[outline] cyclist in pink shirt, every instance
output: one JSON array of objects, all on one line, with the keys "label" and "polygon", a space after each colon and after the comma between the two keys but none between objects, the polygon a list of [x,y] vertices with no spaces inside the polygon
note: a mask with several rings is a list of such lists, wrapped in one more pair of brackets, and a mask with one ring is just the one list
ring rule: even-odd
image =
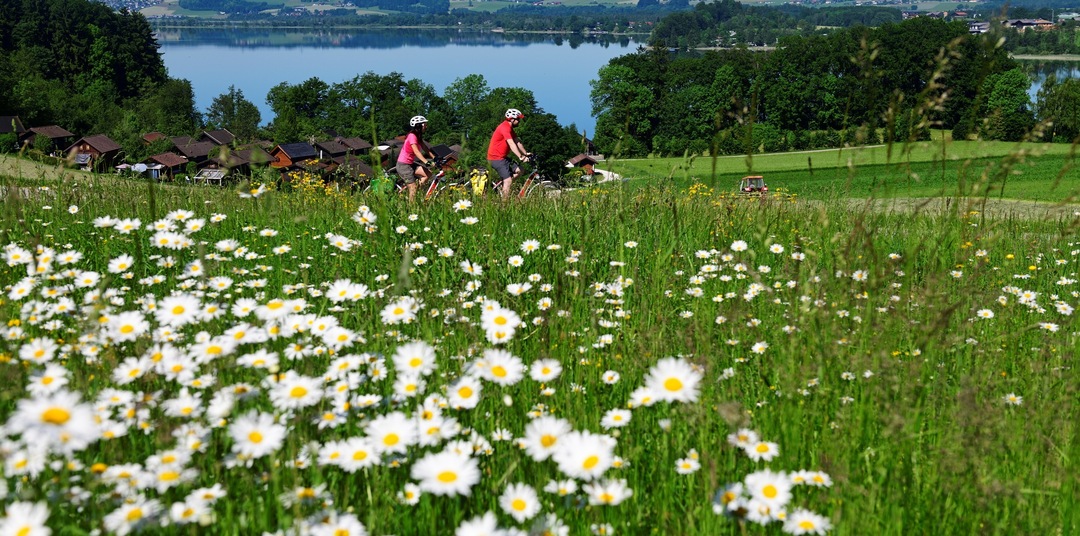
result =
[{"label": "cyclist in pink shirt", "polygon": [[506,111],[505,120],[495,130],[489,144],[487,158],[492,167],[498,174],[501,180],[502,196],[504,200],[509,199],[511,184],[522,172],[521,166],[509,158],[509,153],[513,152],[519,160],[526,161],[530,156],[512,129],[519,123],[524,114],[519,110],[512,108]]},{"label": "cyclist in pink shirt", "polygon": [[423,134],[429,121],[423,116],[418,115],[411,118],[410,123],[410,129],[399,154],[396,165],[396,170],[406,185],[410,202],[414,200],[419,184],[423,184],[429,177],[429,172],[424,166],[434,159],[434,155],[423,139]]}]

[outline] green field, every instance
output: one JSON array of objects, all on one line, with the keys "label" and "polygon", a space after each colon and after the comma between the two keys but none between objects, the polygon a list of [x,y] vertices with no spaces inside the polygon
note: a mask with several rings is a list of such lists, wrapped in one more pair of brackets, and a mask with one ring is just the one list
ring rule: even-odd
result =
[{"label": "green field", "polygon": [[[4,159],[0,314],[0,371],[7,384],[0,402],[5,441],[5,529],[50,527],[54,534],[143,531],[166,534],[490,534],[496,524],[508,534],[1073,534],[1080,530],[1076,374],[1080,210],[1042,218],[1000,217],[971,209],[981,198],[959,199],[940,210],[900,213],[836,197],[744,199],[643,178],[521,204],[458,195],[409,206],[402,198],[358,197],[294,178],[290,193],[272,189],[252,198],[231,189],[148,185],[132,179],[71,173]],[[852,185],[875,184],[881,165],[850,168]],[[777,181],[801,171],[775,156]],[[768,169],[769,157],[755,157],[755,169]],[[1035,158],[1061,164],[1063,154]]]},{"label": "green field", "polygon": [[684,186],[700,182],[719,191],[733,191],[741,177],[751,174],[763,174],[771,189],[781,189],[786,193],[818,199],[836,196],[862,198],[957,196],[976,196],[988,194],[996,198],[1076,202],[1080,199],[1080,174],[1072,170],[1076,166],[1075,147],[1063,144],[1019,144],[1003,142],[949,142],[933,141],[906,145],[862,147],[846,149],[738,156],[680,158],[612,159],[601,166],[628,178],[652,182],[670,180]]}]

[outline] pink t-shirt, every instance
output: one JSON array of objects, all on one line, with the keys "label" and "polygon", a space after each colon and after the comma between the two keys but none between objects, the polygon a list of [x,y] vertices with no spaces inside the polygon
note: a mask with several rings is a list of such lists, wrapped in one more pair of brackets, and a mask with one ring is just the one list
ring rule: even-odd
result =
[{"label": "pink t-shirt", "polygon": [[418,143],[418,139],[415,133],[409,133],[406,138],[399,154],[397,161],[398,163],[413,164],[415,159],[415,154],[413,149]]}]

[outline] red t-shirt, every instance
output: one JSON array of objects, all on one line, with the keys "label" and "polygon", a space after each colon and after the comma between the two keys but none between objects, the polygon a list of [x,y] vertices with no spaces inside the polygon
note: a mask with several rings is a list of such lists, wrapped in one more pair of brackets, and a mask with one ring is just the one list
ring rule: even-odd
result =
[{"label": "red t-shirt", "polygon": [[500,160],[505,158],[510,150],[508,142],[514,139],[513,126],[509,120],[504,120],[496,129],[493,134],[489,146],[487,156],[487,160]]}]

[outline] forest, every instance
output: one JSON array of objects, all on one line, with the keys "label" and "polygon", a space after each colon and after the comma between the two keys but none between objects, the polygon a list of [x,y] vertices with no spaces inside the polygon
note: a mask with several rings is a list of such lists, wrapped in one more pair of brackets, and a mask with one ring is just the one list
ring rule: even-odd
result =
[{"label": "forest", "polygon": [[615,59],[601,69],[592,89],[593,114],[597,117],[596,143],[603,147],[617,147],[625,155],[704,153],[734,154],[763,151],[768,152],[925,138],[931,129],[951,130],[955,140],[977,136],[983,139],[1018,140],[1025,137],[1038,120],[1057,119],[1040,139],[1070,141],[1077,135],[1075,111],[1069,118],[1061,104],[1076,94],[1074,81],[1056,81],[1044,87],[1034,108],[1029,103],[1030,80],[1000,43],[1000,34],[970,35],[966,23],[917,18],[899,23],[837,30],[826,35],[791,36],[780,39],[777,49],[765,55],[742,49],[676,54],[657,47]]}]

